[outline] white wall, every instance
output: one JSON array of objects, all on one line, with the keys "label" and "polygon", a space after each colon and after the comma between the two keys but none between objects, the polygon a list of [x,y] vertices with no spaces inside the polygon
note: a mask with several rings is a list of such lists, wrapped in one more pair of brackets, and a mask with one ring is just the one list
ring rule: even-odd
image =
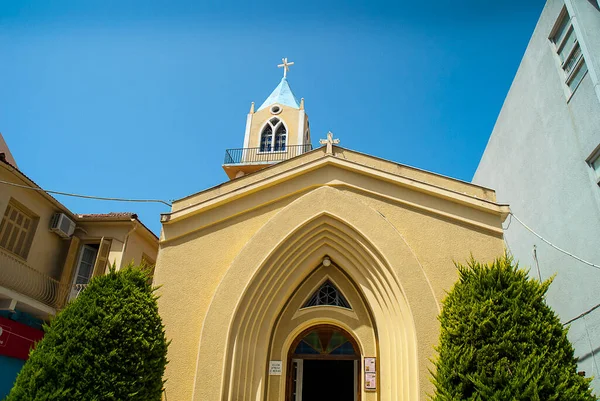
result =
[{"label": "white wall", "polygon": [[[473,179],[474,183],[494,188],[499,202],[509,203],[513,212],[536,231],[557,245],[589,261],[600,264],[600,189],[594,180],[586,159],[600,143],[600,93],[596,77],[600,67],[600,12],[594,0],[568,0],[582,35],[578,38],[587,48],[586,62],[590,70],[569,101],[562,85],[562,73],[558,66],[553,47],[548,38],[564,4],[562,0],[549,0],[545,6],[501,111],[482,159]],[[600,271],[560,253],[536,238],[513,220],[506,232],[506,243],[521,265],[531,267],[530,275],[538,277],[532,250],[536,244],[542,280],[557,274],[548,294],[548,303],[557,311],[564,322],[600,303]],[[597,376],[592,386],[600,393],[600,370],[597,365],[600,360],[600,308],[583,319],[571,324],[570,338],[580,359],[580,369],[585,371],[587,376]]]}]

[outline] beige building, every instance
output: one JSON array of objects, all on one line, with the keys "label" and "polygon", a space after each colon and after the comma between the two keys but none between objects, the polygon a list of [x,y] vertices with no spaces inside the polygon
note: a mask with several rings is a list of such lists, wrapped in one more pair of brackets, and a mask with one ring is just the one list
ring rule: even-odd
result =
[{"label": "beige building", "polygon": [[49,194],[44,191],[19,169],[4,140],[0,134],[0,182],[0,211],[2,218],[0,225],[0,310],[23,312],[45,321],[86,286],[91,277],[104,273],[108,265],[114,263],[119,268],[131,262],[138,264],[143,261],[154,266],[158,249],[158,238],[132,213],[117,213],[82,215],[73,213]]},{"label": "beige building", "polygon": [[265,103],[248,115],[243,148],[226,151],[224,169],[231,180],[174,202],[171,212],[164,215],[155,283],[161,285],[159,307],[171,342],[166,377],[166,400],[216,401],[220,400],[293,401],[321,399],[378,401],[423,400],[433,391],[429,371],[438,339],[440,303],[458,277],[453,261],[464,261],[471,255],[485,262],[504,254],[502,224],[509,207],[497,204],[493,190],[335,146],[331,136],[321,142],[324,146],[310,151],[310,131],[303,100],[296,100],[285,77]]}]

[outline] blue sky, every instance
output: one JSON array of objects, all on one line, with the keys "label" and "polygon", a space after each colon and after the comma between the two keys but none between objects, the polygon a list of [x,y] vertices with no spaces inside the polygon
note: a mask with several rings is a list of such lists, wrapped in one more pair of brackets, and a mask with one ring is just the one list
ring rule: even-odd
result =
[{"label": "blue sky", "polygon": [[[246,116],[251,102],[262,103],[281,79],[281,70],[275,67],[284,56],[295,62],[287,78],[297,97],[305,97],[314,145],[330,129],[341,141],[341,146],[470,182],[544,3],[540,0],[515,1],[462,0],[429,2],[385,1],[224,2],[220,1],[60,1],[34,0],[0,2],[0,128],[21,169],[45,189],[112,197],[176,199],[220,183],[228,179],[221,168],[225,149],[242,147]],[[57,197],[77,214],[133,210],[155,233],[160,231],[159,214],[169,210],[166,206],[95,201]]]}]

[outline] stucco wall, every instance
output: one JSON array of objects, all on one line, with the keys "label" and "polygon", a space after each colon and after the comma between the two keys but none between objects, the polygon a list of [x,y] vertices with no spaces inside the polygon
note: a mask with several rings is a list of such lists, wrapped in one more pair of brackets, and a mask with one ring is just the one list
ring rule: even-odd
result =
[{"label": "stucco wall", "polygon": [[[69,243],[61,238],[57,235],[49,231],[50,223],[53,214],[59,211],[61,211],[40,194],[34,191],[7,185],[3,185],[0,189],[0,214],[3,216],[10,199],[13,198],[39,217],[39,220],[31,246],[25,262],[33,268],[56,279],[59,279],[62,267],[63,259],[68,248]],[[16,175],[8,170],[4,164],[0,167],[0,179],[5,181],[14,182],[21,185],[28,185],[23,181],[18,179]]]},{"label": "stucco wall", "polygon": [[90,242],[98,243],[103,236],[112,239],[111,249],[109,255],[109,265],[115,264],[118,269],[128,265],[132,261],[135,265],[141,263],[142,254],[144,253],[154,260],[156,260],[158,249],[158,241],[141,227],[139,223],[131,221],[106,222],[100,221],[89,221],[78,224],[86,231],[77,231],[83,243]]},{"label": "stucco wall", "polygon": [[[410,180],[402,185],[385,178],[385,170],[394,169],[390,163],[338,149],[340,159],[309,155],[232,182],[230,193],[223,185],[212,194],[198,194],[199,204],[186,197],[184,209],[174,205],[177,217],[163,225],[162,240],[154,282],[161,285],[159,307],[171,342],[166,377],[167,397],[180,400],[254,399],[263,401],[268,387],[272,399],[282,399],[272,393],[271,378],[265,376],[267,358],[281,356],[284,350],[272,348],[285,335],[280,329],[269,342],[279,315],[295,291],[327,254],[347,274],[364,296],[380,335],[378,350],[382,367],[379,400],[423,400],[431,389],[428,370],[438,336],[437,316],[440,302],[457,277],[453,261],[464,261],[472,254],[480,260],[488,261],[503,254],[500,208],[491,203],[468,196],[472,204],[449,198],[460,195],[452,190],[440,198]],[[309,166],[312,161],[356,159],[356,168],[330,165]],[[453,186],[467,188],[493,198],[494,192],[454,181]],[[283,182],[271,183],[264,181],[281,173],[291,174]],[[371,167],[361,171],[368,163],[381,164],[379,171]],[[221,395],[224,386],[228,389],[229,395]],[[325,312],[321,318],[326,321],[330,316]],[[230,195],[229,201],[218,199]],[[431,192],[440,188],[431,185]],[[261,187],[251,188],[253,182]]]},{"label": "stucco wall", "polygon": [[[78,230],[77,235],[81,240],[80,250],[84,244],[89,243],[99,244],[100,240],[104,237],[112,239],[111,248],[109,253],[108,262],[111,266],[114,262],[118,268],[122,263],[123,248],[127,232],[131,229],[132,225],[128,222],[122,223],[84,222],[86,223],[79,223],[83,230]],[[76,265],[79,259],[77,258],[75,262]],[[71,273],[75,273],[73,269]]]},{"label": "stucco wall", "polygon": [[[600,189],[594,181],[586,160],[600,143],[600,104],[594,75],[600,66],[600,13],[596,5],[586,0],[571,0],[567,6],[583,35],[577,39],[592,53],[584,54],[589,71],[570,99],[566,96],[561,82],[562,78],[553,47],[548,38],[564,4],[561,0],[551,0],[546,4],[498,118],[484,154],[473,179],[474,183],[495,188],[499,202],[508,203],[515,214],[540,234],[555,244],[589,261],[600,264]],[[535,244],[542,280],[557,274],[548,294],[548,302],[559,314],[564,322],[598,304],[597,289],[600,284],[600,272],[556,251],[525,230],[518,222],[507,220],[506,240],[510,250],[522,264],[531,268],[531,275],[538,277],[537,269],[532,251]],[[580,369],[586,371],[586,375],[600,377],[600,372],[592,354],[597,354],[600,346],[600,312],[596,311],[571,325],[570,337],[580,358]],[[600,380],[594,379],[594,387],[600,390]]]},{"label": "stucco wall", "polygon": [[260,138],[262,129],[267,121],[274,117],[278,118],[284,122],[287,129],[287,144],[290,146],[299,144],[297,135],[300,112],[300,110],[287,106],[280,106],[283,110],[278,114],[274,115],[270,113],[270,107],[268,107],[255,113],[252,118],[252,124],[250,130],[250,136],[249,147],[251,148],[260,146]]},{"label": "stucco wall", "polygon": [[139,230],[143,230],[139,226],[135,231],[131,233],[127,242],[126,249],[122,259],[121,267],[127,266],[131,261],[136,265],[140,264],[142,260],[142,255],[145,254],[152,260],[156,261],[158,250],[158,244],[155,238],[149,238],[147,234],[142,234]]},{"label": "stucco wall", "polygon": [[[336,154],[341,158],[350,160],[354,163],[396,176],[401,176],[411,180],[456,192],[491,202],[496,202],[495,192],[491,189],[419,169],[413,167],[392,162],[346,149],[334,146]],[[174,201],[171,214],[169,220],[177,219],[178,215],[200,204],[208,202],[223,195],[237,191],[260,182],[267,176],[272,177],[285,175],[289,171],[293,170],[312,161],[319,161],[325,153],[325,147],[320,147],[304,155],[300,158],[293,158],[271,166],[261,171],[245,177],[241,180],[232,180],[219,185]]]},{"label": "stucco wall", "polygon": [[[82,221],[54,199],[38,191],[7,185],[0,187],[0,212],[3,216],[9,201],[13,199],[30,212],[38,221],[26,259],[2,249],[3,256],[0,260],[0,269],[11,269],[3,282],[6,287],[0,296],[4,299],[18,299],[16,309],[44,319],[56,312],[54,308],[60,307],[69,291],[82,246],[88,243],[98,244],[102,236],[113,239],[109,257],[109,263],[116,262],[120,268],[124,260],[139,263],[143,252],[155,260],[158,250],[158,240],[136,222],[138,229],[131,234],[129,243],[124,252],[124,244],[128,233],[135,225],[130,221]],[[73,241],[62,238],[49,230],[51,219],[56,212],[67,213],[71,219],[76,221],[77,227],[73,235]],[[0,163],[0,180],[28,186],[32,183],[24,178],[23,174],[4,163]]]}]

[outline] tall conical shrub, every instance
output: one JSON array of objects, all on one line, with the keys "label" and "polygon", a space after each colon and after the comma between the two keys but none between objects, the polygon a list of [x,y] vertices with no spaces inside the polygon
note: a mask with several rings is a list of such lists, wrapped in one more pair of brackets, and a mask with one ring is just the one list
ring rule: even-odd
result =
[{"label": "tall conical shrub", "polygon": [[596,400],[589,388],[590,380],[578,375],[572,346],[567,338],[567,329],[563,327],[554,311],[545,303],[544,298],[551,281],[540,282],[529,278],[509,257],[503,257],[487,265],[472,260],[465,266],[457,264],[460,279],[446,297],[440,317],[441,327],[440,343],[437,350],[439,354],[433,379],[435,387],[434,401],[475,400],[503,401],[510,400],[550,400],[563,401]]},{"label": "tall conical shrub", "polygon": [[162,378],[166,363],[167,344],[161,319],[159,315],[156,300],[146,274],[139,269],[131,266],[117,272],[113,268],[107,275],[94,278],[86,289],[45,327],[46,334],[38,344],[18,376],[15,385],[5,401],[45,401],[54,400],[69,401],[117,400],[140,401],[160,401],[163,385]]}]

